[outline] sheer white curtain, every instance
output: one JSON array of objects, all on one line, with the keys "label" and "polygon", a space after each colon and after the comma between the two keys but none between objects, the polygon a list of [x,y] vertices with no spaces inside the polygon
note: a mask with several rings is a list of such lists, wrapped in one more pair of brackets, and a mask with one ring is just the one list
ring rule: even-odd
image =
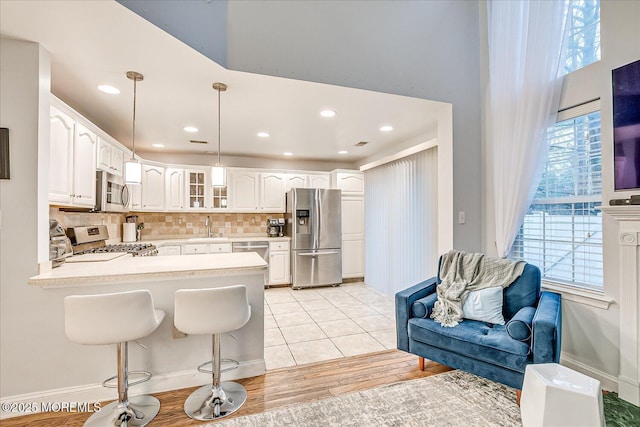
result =
[{"label": "sheer white curtain", "polygon": [[566,18],[566,2],[562,0],[513,1],[489,0],[488,5],[489,78],[488,142],[492,145],[496,236],[496,245],[499,257],[505,257],[509,251],[532,199],[543,168],[547,150],[545,139],[545,130],[554,123],[558,107],[561,88],[560,65],[563,52],[563,40]]},{"label": "sheer white curtain", "polygon": [[397,292],[435,275],[437,262],[437,147],[436,147],[366,171],[365,176],[365,229],[366,233],[365,254],[365,280],[368,285],[387,295],[392,296]]}]

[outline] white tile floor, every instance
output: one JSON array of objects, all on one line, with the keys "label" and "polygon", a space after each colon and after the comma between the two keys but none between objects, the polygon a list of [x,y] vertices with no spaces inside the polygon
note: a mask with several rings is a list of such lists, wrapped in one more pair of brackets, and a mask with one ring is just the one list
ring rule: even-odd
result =
[{"label": "white tile floor", "polygon": [[333,359],[396,348],[396,339],[394,305],[394,299],[379,293],[368,287],[363,283],[350,283],[335,287],[324,287],[303,289],[294,291],[290,288],[265,288],[265,361],[268,370]]}]

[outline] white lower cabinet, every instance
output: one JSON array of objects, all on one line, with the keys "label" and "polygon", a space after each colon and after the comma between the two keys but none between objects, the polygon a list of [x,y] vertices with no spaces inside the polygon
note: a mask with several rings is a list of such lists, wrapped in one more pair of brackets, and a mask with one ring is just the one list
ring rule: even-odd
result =
[{"label": "white lower cabinet", "polygon": [[216,244],[188,244],[182,245],[182,255],[197,254],[220,253],[230,253],[232,250],[231,243],[220,243]]},{"label": "white lower cabinet", "polygon": [[364,240],[342,240],[342,278],[351,278],[364,277]]},{"label": "white lower cabinet", "polygon": [[231,243],[221,243],[217,244],[210,244],[209,247],[209,253],[231,253],[232,251],[232,247]]},{"label": "white lower cabinet", "polygon": [[348,196],[342,195],[342,274],[343,278],[351,278],[364,277],[364,268],[365,264],[364,249],[364,196]]},{"label": "white lower cabinet", "polygon": [[209,245],[207,244],[188,244],[182,246],[182,255],[199,254],[205,254],[209,253]]},{"label": "white lower cabinet", "polygon": [[165,246],[162,246],[158,247],[158,256],[180,255],[181,255],[181,246],[179,245],[169,245]]},{"label": "white lower cabinet", "polygon": [[290,278],[290,257],[289,242],[270,242],[269,247],[269,280],[268,284],[271,285],[287,284],[291,283]]}]

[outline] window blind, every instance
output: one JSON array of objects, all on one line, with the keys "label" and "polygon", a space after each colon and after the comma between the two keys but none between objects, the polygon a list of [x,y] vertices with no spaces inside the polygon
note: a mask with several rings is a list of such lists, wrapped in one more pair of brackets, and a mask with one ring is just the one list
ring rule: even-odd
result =
[{"label": "window blind", "polygon": [[435,275],[437,262],[437,147],[365,171],[365,228],[366,232],[365,253],[365,280],[367,284],[382,293],[392,296],[397,292]]},{"label": "window blind", "polygon": [[603,288],[602,215],[595,207],[601,204],[601,161],[600,112],[594,112],[560,122],[546,132],[549,149],[546,165],[535,196],[512,248],[509,258],[522,259],[539,267],[545,279],[582,287]]}]

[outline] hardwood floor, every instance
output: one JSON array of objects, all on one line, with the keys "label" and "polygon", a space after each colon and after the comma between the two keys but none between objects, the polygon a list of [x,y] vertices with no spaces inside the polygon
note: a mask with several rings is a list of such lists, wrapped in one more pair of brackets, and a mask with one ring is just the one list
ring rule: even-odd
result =
[{"label": "hardwood floor", "polygon": [[[247,403],[233,417],[262,412],[291,404],[307,402],[331,397],[388,384],[429,376],[451,370],[445,366],[426,360],[424,371],[420,370],[417,357],[397,350],[390,350],[381,352],[269,371],[265,375],[236,381],[247,387],[248,395]],[[149,426],[195,426],[204,423],[192,420],[186,416],[183,410],[184,401],[196,387],[154,394],[161,402],[160,412]],[[32,427],[73,426],[82,426],[90,414],[43,413],[1,420],[0,426],[7,427],[27,426]]]}]

